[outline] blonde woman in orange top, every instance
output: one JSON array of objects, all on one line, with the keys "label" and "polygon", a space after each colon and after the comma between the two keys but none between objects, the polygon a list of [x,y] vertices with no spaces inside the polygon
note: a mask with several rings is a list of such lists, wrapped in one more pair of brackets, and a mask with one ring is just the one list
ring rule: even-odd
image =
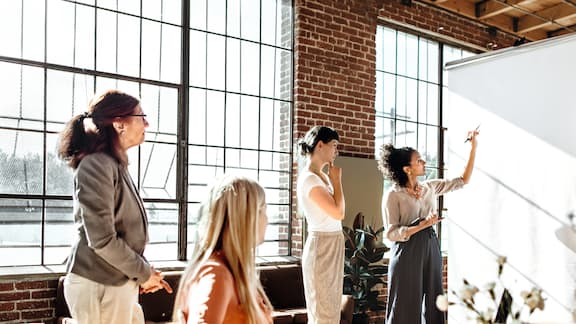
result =
[{"label": "blonde woman in orange top", "polygon": [[272,323],[272,307],[260,283],[255,264],[255,247],[263,241],[267,223],[266,207],[264,189],[256,182],[246,178],[234,176],[226,176],[216,181],[209,192],[209,196],[199,209],[200,219],[198,236],[190,263],[182,277],[176,298],[174,314],[178,323],[224,323],[228,324],[243,323],[259,324],[264,323]]}]

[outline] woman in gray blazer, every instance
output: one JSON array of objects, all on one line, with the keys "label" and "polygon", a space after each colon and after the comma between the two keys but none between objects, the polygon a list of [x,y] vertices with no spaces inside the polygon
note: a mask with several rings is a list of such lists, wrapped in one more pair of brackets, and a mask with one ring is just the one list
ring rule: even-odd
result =
[{"label": "woman in gray blazer", "polygon": [[145,129],[149,126],[138,99],[117,90],[110,90],[90,100],[88,111],[72,118],[61,133],[58,151],[59,155],[74,171],[74,217],[78,235],[68,260],[64,291],[66,300],[73,318],[79,323],[144,323],[143,313],[138,303],[138,292],[153,292],[160,289],[172,290],[164,280],[162,273],[154,269],[143,256],[144,248],[148,240],[147,217],[141,197],[127,170],[128,158],[126,153],[129,148],[140,145],[144,140]]}]

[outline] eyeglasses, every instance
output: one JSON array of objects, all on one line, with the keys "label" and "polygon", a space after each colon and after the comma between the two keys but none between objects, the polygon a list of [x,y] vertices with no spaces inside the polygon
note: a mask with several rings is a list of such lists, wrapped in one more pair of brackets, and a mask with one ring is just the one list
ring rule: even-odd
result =
[{"label": "eyeglasses", "polygon": [[148,116],[145,114],[126,114],[128,115],[114,116],[114,118],[121,118],[134,116],[137,117],[142,117],[146,118]]}]

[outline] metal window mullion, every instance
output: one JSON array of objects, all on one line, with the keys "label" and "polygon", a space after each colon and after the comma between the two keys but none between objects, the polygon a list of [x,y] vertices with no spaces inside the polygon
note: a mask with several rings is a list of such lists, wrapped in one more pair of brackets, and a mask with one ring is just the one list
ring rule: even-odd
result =
[{"label": "metal window mullion", "polygon": [[179,90],[179,112],[177,115],[177,121],[178,125],[177,132],[177,148],[176,178],[181,180],[176,182],[176,194],[179,206],[178,223],[178,249],[177,254],[178,260],[182,261],[187,259],[187,240],[188,184],[188,150],[189,108],[189,95],[190,45],[190,4],[188,0],[182,1],[182,24],[181,28],[182,34],[181,63],[182,61],[181,74],[181,84]]}]

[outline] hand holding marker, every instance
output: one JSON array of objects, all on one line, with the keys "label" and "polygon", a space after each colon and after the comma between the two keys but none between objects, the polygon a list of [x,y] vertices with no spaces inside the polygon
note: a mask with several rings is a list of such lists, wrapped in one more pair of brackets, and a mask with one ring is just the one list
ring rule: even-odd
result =
[{"label": "hand holding marker", "polygon": [[[466,143],[471,140],[471,136],[467,137],[464,143]],[[477,132],[478,132],[479,128],[481,124],[480,124],[475,128],[474,133]]]}]

